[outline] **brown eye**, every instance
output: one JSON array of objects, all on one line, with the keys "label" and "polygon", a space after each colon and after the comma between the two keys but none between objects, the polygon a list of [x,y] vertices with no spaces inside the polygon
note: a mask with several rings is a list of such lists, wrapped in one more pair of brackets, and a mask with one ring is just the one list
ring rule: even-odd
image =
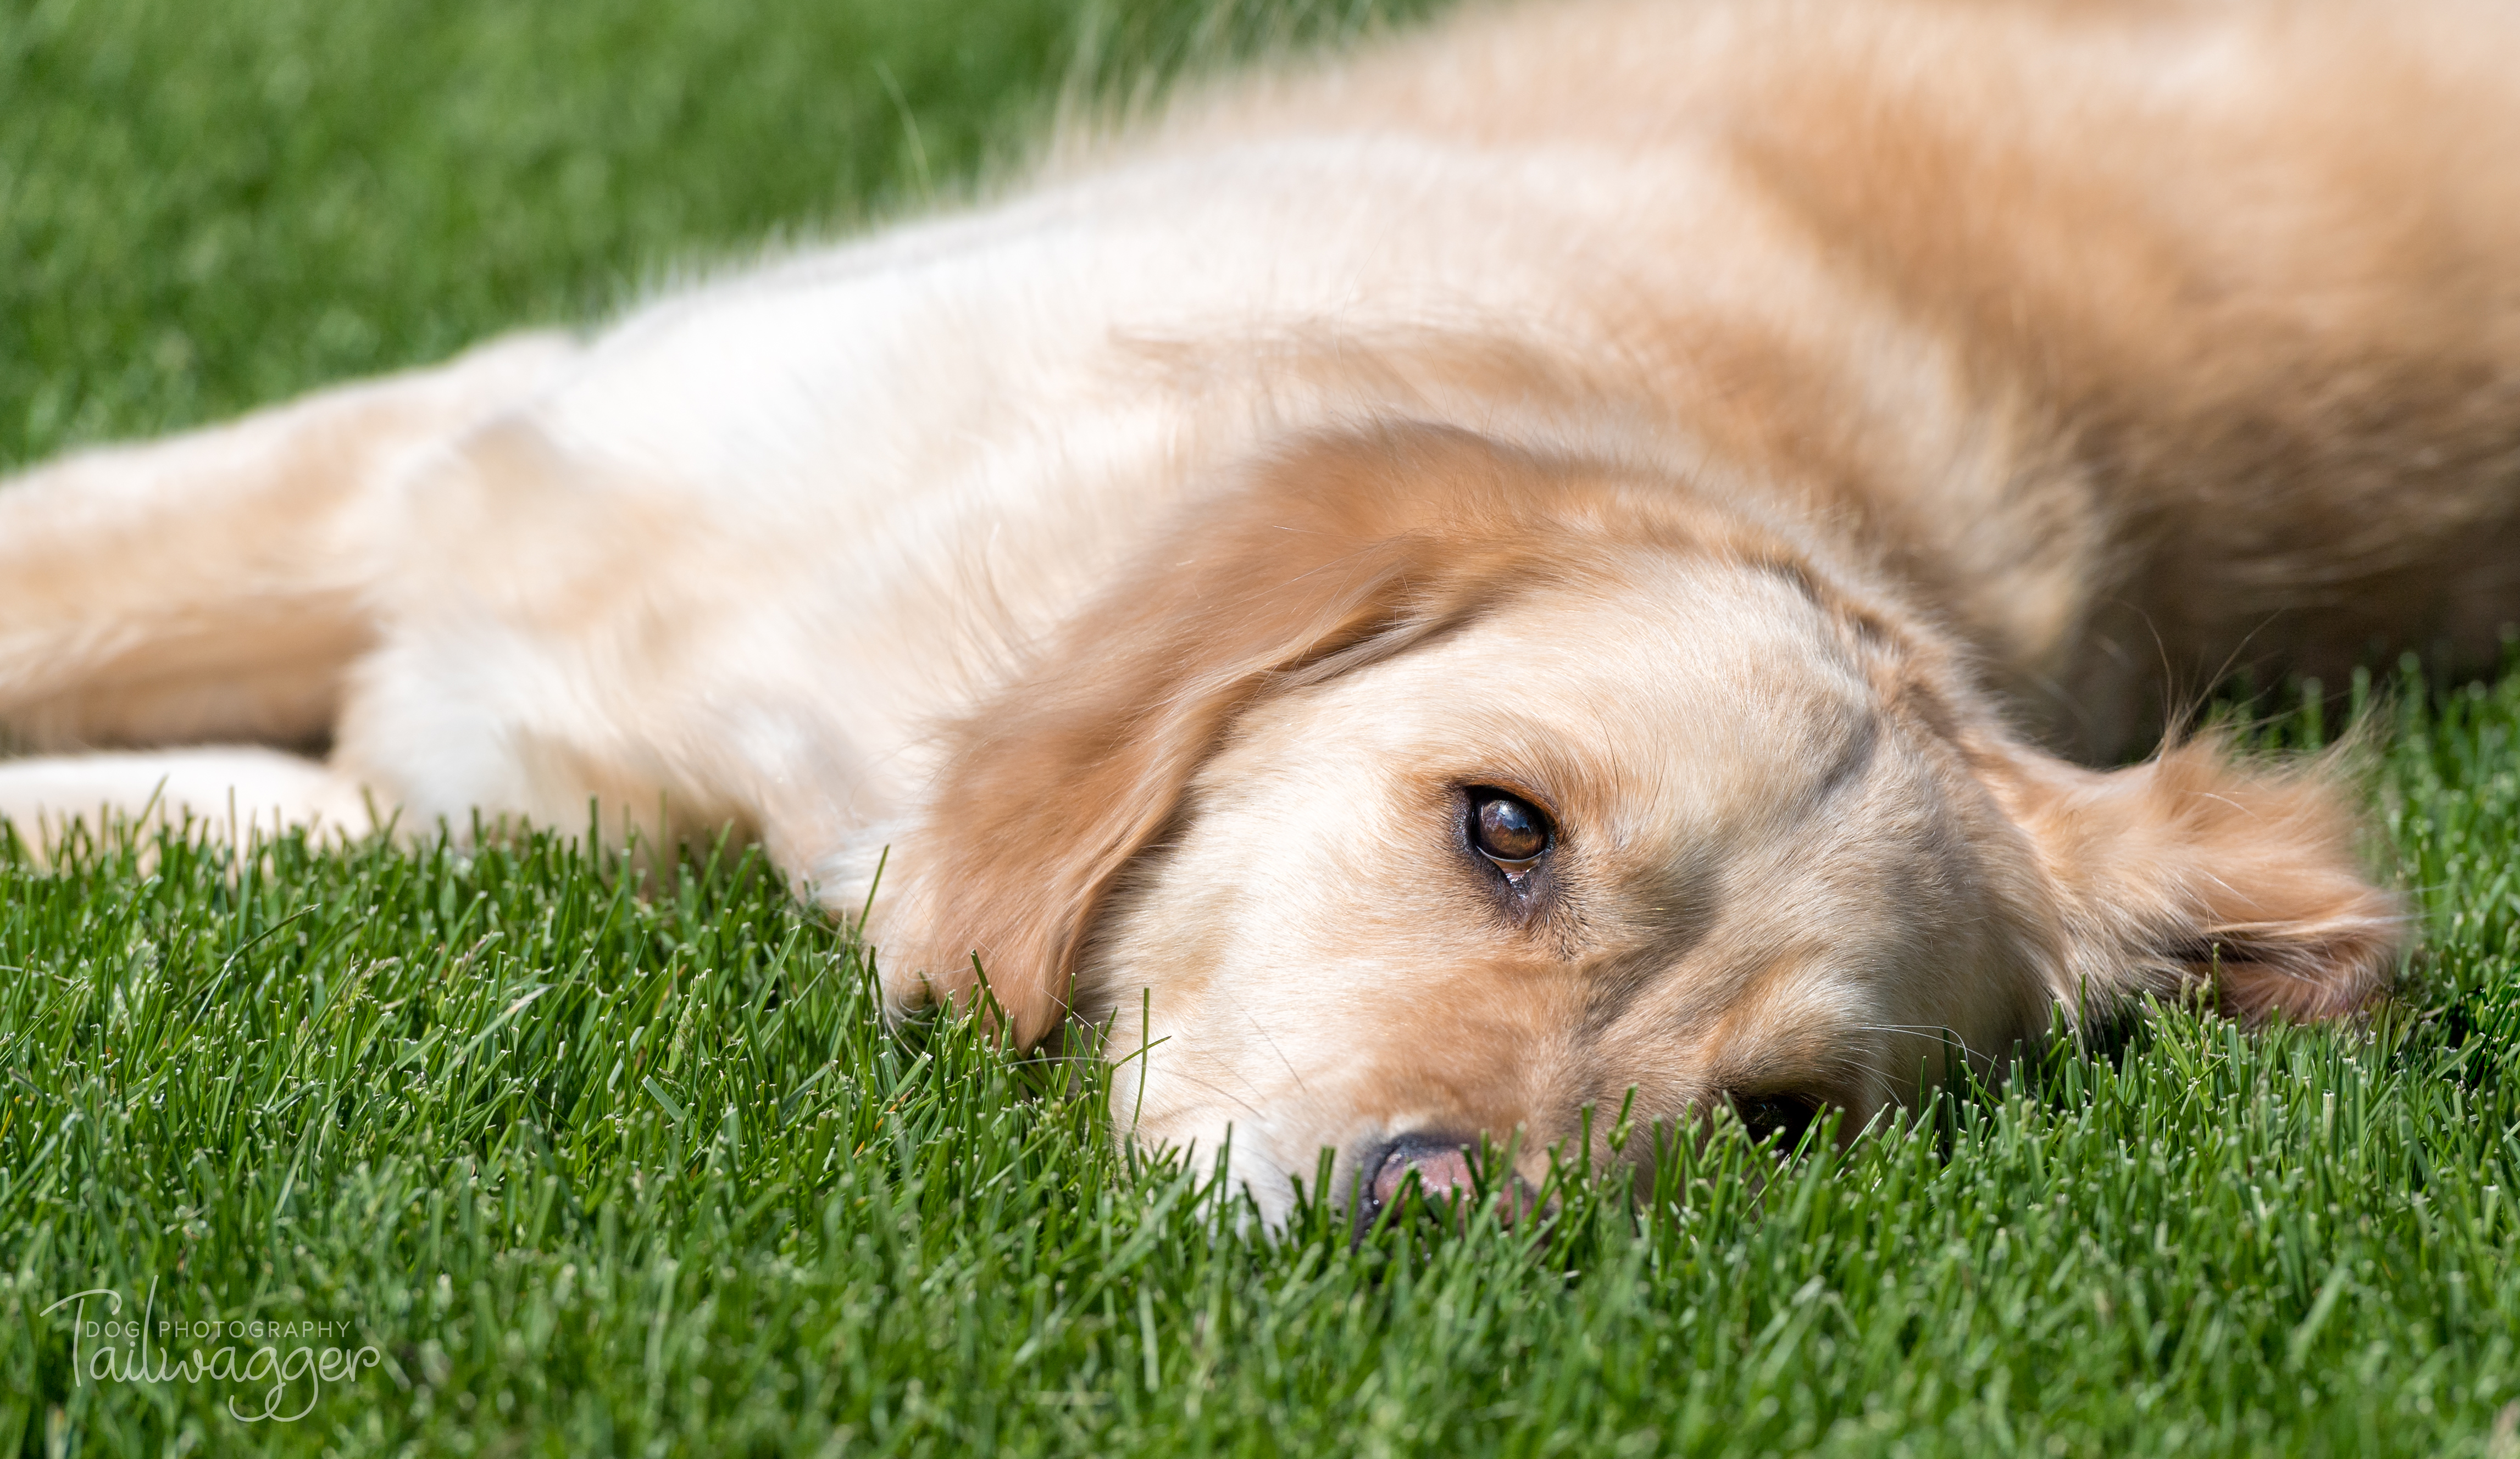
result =
[{"label": "brown eye", "polygon": [[1472,790],[1471,839],[1480,852],[1508,871],[1527,868],[1549,848],[1552,834],[1546,817],[1527,802],[1498,790]]}]

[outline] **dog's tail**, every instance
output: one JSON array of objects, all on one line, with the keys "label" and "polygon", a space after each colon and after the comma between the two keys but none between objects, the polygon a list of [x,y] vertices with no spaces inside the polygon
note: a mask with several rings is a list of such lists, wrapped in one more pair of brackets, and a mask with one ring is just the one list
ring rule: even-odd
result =
[{"label": "dog's tail", "polygon": [[229,423],[148,444],[78,453],[0,486],[0,751],[251,741],[293,746],[321,740],[330,732],[344,671],[374,637],[366,592],[391,553],[392,489],[475,421],[551,376],[572,346],[559,335],[529,335],[497,342],[438,367],[331,390]]}]

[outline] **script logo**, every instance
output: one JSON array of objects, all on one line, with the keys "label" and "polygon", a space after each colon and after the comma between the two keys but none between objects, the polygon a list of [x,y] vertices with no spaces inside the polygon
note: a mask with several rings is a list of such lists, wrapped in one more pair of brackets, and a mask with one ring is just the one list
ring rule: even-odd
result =
[{"label": "script logo", "polygon": [[158,1313],[157,1282],[153,1279],[146,1301],[128,1317],[124,1295],[111,1289],[90,1289],[63,1298],[42,1310],[44,1316],[70,1307],[74,1382],[80,1386],[114,1383],[218,1383],[248,1390],[225,1399],[229,1415],[244,1423],[292,1422],[312,1411],[328,1385],[345,1384],[382,1363],[383,1354],[374,1346],[347,1347],[335,1340],[351,1338],[350,1324],[292,1317],[234,1319]]}]

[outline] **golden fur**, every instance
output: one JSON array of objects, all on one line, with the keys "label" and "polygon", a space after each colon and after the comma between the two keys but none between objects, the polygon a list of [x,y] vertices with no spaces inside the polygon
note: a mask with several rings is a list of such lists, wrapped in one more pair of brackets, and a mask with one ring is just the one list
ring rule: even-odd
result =
[{"label": "golden fur", "polygon": [[[835,912],[876,895],[870,931],[900,1005],[965,998],[984,975],[1022,1043],[1100,1018],[1131,1061],[1116,1112],[1141,1139],[1216,1151],[1275,1215],[1324,1148],[1368,1205],[1407,1173],[1454,1184],[1464,1140],[1516,1139],[1529,1176],[1602,1105],[1680,1122],[1731,1103],[1765,1124],[1907,1100],[1959,1048],[1991,1060],[2048,1024],[2201,988],[2243,1018],[2348,1014],[2382,992],[2405,938],[2397,904],[2359,862],[2351,795],[2328,764],[2256,765],[2202,739],[2107,771],[2228,664],[2328,676],[2394,644],[2487,663],[2520,600],[2520,19],[2490,2],[1574,0],[1465,12],[1429,31],[1215,87],[1118,136],[1069,138],[1003,199],[664,299],[591,341],[534,335],[168,442],[73,456],[0,490],[0,729],[44,756],[0,766],[0,810],[23,818],[148,804],[364,829],[370,802],[416,829],[479,811],[675,833],[737,823]],[[1477,827],[1498,804],[1542,817],[1545,852],[1498,861]]]}]

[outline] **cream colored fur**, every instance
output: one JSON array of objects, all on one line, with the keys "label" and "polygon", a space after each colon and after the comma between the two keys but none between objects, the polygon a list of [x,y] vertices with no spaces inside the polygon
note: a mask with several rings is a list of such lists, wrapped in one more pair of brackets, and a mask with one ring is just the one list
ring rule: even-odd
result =
[{"label": "cream colored fur", "polygon": [[[2108,773],[2228,663],[2336,676],[2375,648],[2409,642],[2484,662],[2520,603],[2520,20],[2498,3],[1573,2],[1468,11],[1425,33],[1216,87],[1117,137],[1071,137],[1004,199],[668,297],[585,341],[537,335],[161,443],[71,456],[0,488],[0,730],[38,756],[0,766],[0,811],[22,820],[151,807],[364,830],[371,804],[413,830],[488,815],[758,836],[809,898],[852,913],[890,848],[871,932],[901,1005],[968,994],[975,953],[1018,1039],[1105,1016],[1130,1063],[1117,1112],[1142,1139],[1219,1149],[1274,1216],[1325,1147],[1368,1202],[1404,1166],[1444,1184],[1476,1135],[1520,1139],[1524,1175],[1632,1088],[1644,1119],[1839,1104],[1860,1121],[1973,1054],[2147,993],[2202,986],[2242,1016],[2342,1014],[2382,989],[2402,939],[2394,901],[2362,871],[2348,794],[2322,769],[2248,766],[2202,742]],[[1500,873],[1463,827],[1497,791],[1545,812],[1554,839],[1535,870]]]}]

